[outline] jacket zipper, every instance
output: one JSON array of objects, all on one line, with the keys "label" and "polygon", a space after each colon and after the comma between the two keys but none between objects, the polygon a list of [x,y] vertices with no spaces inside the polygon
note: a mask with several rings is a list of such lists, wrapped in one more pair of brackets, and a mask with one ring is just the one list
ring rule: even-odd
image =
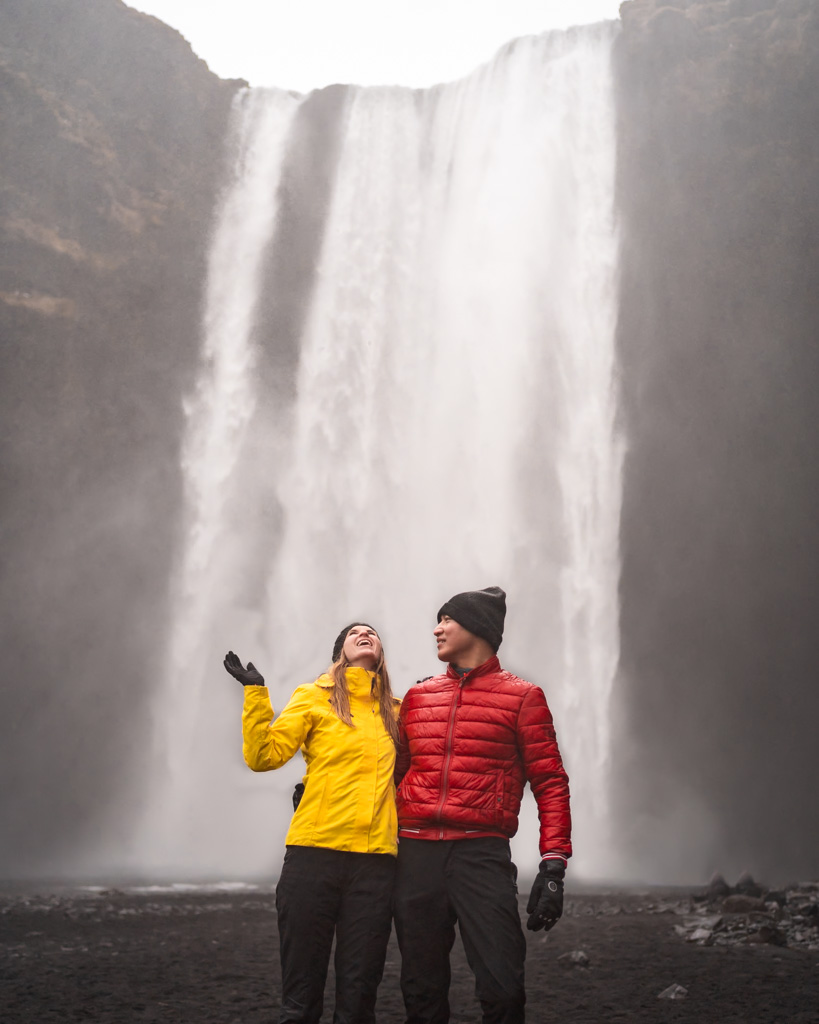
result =
[{"label": "jacket zipper", "polygon": [[[460,681],[454,693],[448,726],[446,752],[444,767],[442,791],[436,814],[440,821],[448,790],[448,775],[452,757],[452,743],[454,735],[454,727],[456,714],[459,703],[465,676]],[[444,839],[444,829],[439,828],[439,839]]]}]

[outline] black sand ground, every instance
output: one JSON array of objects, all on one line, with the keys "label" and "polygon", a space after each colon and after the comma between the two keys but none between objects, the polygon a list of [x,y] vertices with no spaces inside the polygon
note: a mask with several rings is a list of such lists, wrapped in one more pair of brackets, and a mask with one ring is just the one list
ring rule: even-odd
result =
[{"label": "black sand ground", "polygon": [[[0,1015],[1,1024],[36,1024],[55,1021],[89,1021],[104,1024],[147,1022],[182,1024],[274,1024],[278,1005],[278,944],[273,891],[108,892],[31,896],[8,893],[0,898],[0,945],[2,980]],[[765,945],[699,946],[687,942],[674,931],[680,904],[657,893],[568,894],[566,916],[548,936],[530,933],[527,965],[528,1019],[532,1024],[597,1024],[601,1022],[648,1022],[660,1024],[819,1024],[819,951]],[[460,941],[453,952],[452,1021],[474,1024],[481,1020]],[[400,958],[393,938],[379,998],[378,1024],[399,1024],[404,1020],[398,982]],[[559,956],[580,949],[589,957],[589,966],[568,966]],[[688,989],[684,1000],[658,999],[659,993],[676,983]],[[332,1019],[332,978],[330,974],[324,1020]]]}]

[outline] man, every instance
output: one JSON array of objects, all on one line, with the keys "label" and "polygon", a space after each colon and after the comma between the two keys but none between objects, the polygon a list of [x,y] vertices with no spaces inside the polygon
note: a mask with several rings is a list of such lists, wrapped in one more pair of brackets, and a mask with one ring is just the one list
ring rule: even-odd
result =
[{"label": "man", "polygon": [[516,870],[511,860],[509,838],[515,834],[525,782],[529,782],[539,810],[541,866],[527,906],[529,930],[550,929],[562,914],[565,862],[571,854],[568,780],[561,759],[549,710],[542,689],[501,669],[496,653],[502,638],[506,607],[505,592],[497,587],[458,594],[441,607],[435,632],[439,659],[449,664],[446,672],[415,684],[404,699],[399,722],[400,744],[397,764],[399,843],[395,905],[396,928],[402,956],[401,983],[409,1024],[445,1024],[449,1019],[450,956],[457,921],[482,1008],[484,1024],[521,1024],[524,1020],[524,964],[526,944],[517,907]]}]

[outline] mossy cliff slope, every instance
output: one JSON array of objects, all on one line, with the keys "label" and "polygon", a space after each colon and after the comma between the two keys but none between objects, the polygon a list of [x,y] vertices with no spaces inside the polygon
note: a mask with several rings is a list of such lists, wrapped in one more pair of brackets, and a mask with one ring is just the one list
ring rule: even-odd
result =
[{"label": "mossy cliff slope", "polygon": [[[628,721],[622,735],[622,759],[632,762],[618,781],[623,826],[634,839],[634,857],[678,861],[682,875],[747,867],[769,876],[815,872],[818,840],[813,789],[819,766],[814,724],[819,720],[819,579],[817,413],[819,374],[819,6],[811,0],[721,0],[710,2],[633,0],[621,6],[623,29],[618,43],[619,201],[623,246],[619,341],[623,365],[624,420],[629,440],[623,521],[622,678]],[[663,838],[657,822],[673,825]]]},{"label": "mossy cliff slope", "polygon": [[1,774],[6,868],[34,870],[43,853],[58,851],[83,831],[143,756],[146,654],[163,633],[163,589],[178,509],[178,446],[182,421],[181,400],[195,365],[205,255],[227,114],[238,83],[220,82],[175,31],[115,0],[3,0],[0,8],[0,419],[3,443],[0,457],[2,697],[5,757],[14,768]]}]

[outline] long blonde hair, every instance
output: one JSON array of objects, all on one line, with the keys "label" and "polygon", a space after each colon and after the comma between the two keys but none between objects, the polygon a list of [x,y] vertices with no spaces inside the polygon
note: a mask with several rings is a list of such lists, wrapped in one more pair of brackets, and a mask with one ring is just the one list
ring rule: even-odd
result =
[{"label": "long blonde hair", "polygon": [[[379,703],[379,710],[385,729],[395,745],[398,746],[398,733],[397,714],[382,645],[380,657],[375,669],[375,676],[373,680],[373,692]],[[328,669],[328,674],[334,683],[330,697],[330,704],[338,718],[349,726],[353,726],[350,704],[349,690],[346,677],[346,670],[351,666],[342,648],[338,657]]]}]

